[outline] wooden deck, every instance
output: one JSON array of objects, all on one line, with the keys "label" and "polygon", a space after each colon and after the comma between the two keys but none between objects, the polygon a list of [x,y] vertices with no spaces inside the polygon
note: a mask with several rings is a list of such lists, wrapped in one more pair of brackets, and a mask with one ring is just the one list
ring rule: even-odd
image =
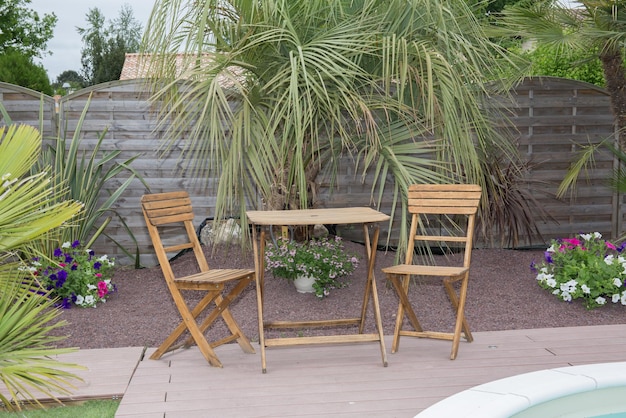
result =
[{"label": "wooden deck", "polygon": [[[123,396],[116,417],[175,417],[412,417],[429,406],[455,393],[486,382],[527,372],[582,364],[626,361],[626,324],[622,325],[482,332],[473,333],[476,340],[472,343],[461,342],[457,360],[449,361],[450,341],[403,338],[398,353],[388,353],[389,367],[383,367],[378,343],[316,346],[274,347],[267,349],[267,374],[262,374],[260,354],[244,354],[236,343],[220,347],[215,350],[224,365],[222,369],[210,367],[196,348],[165,355],[161,360],[149,360],[150,348],[142,360],[142,348],[86,350],[71,355],[71,360],[87,366],[89,370],[84,373],[85,383],[79,386],[74,398]],[[385,339],[388,351],[391,340]]]}]

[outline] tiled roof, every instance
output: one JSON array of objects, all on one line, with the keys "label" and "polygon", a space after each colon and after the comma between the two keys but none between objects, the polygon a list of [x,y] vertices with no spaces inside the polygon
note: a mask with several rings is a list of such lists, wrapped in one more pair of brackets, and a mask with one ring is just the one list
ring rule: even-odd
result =
[{"label": "tiled roof", "polygon": [[[126,53],[124,65],[121,72],[120,80],[125,80],[143,78],[149,78],[147,71],[147,65],[149,62],[150,54],[131,53]],[[185,54],[181,53],[176,55],[176,66],[179,71],[179,75],[182,70]],[[204,54],[203,61],[209,59],[210,54]]]}]

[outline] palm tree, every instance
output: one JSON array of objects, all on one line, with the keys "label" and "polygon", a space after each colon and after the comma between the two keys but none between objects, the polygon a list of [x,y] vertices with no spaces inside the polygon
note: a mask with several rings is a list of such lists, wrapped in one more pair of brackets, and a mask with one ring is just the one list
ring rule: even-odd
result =
[{"label": "palm tree", "polygon": [[72,201],[53,203],[50,176],[43,172],[32,175],[28,172],[36,162],[41,151],[41,134],[31,126],[12,126],[0,128],[0,381],[7,387],[9,395],[0,394],[0,403],[7,408],[20,407],[20,401],[37,402],[33,392],[38,391],[56,400],[55,393],[69,393],[70,380],[77,377],[66,369],[77,366],[57,361],[54,356],[71,351],[67,349],[55,349],[53,344],[61,338],[49,335],[50,331],[65,325],[63,321],[54,323],[54,319],[61,313],[53,307],[54,301],[50,300],[34,278],[20,266],[20,254],[29,253],[29,243],[48,231],[63,224],[81,209],[80,203]]},{"label": "palm tree", "polygon": [[[392,179],[394,205],[402,201],[409,183],[457,181],[474,182],[489,187],[484,168],[491,155],[503,155],[506,160],[517,161],[510,143],[495,131],[484,101],[492,88],[508,88],[502,83],[495,83],[508,59],[502,50],[485,36],[466,2],[433,0],[250,0],[157,0],[147,25],[142,48],[152,58],[147,67],[155,103],[159,104],[168,147],[179,143],[183,131],[190,131],[184,147],[194,170],[215,169],[219,171],[216,220],[238,209],[243,220],[247,204],[260,202],[268,209],[302,208],[314,205],[315,180],[320,172],[332,179],[339,164],[354,164],[359,174],[374,173],[373,195],[380,204],[388,179]],[[182,55],[182,66],[173,64]]]}]

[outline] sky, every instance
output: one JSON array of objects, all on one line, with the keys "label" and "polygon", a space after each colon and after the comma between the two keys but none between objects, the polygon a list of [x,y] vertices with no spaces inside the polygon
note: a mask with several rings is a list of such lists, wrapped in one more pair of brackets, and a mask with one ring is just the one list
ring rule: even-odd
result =
[{"label": "sky", "polygon": [[59,74],[67,70],[74,70],[80,74],[82,69],[80,61],[81,56],[82,40],[75,27],[87,27],[86,16],[89,10],[98,7],[108,22],[118,17],[120,10],[125,3],[131,6],[135,19],[141,23],[144,29],[155,0],[32,0],[26,7],[36,11],[39,15],[54,12],[58,18],[53,37],[48,43],[48,49],[54,54],[46,55],[42,60],[34,59],[42,64],[47,71],[51,82],[55,82]]}]

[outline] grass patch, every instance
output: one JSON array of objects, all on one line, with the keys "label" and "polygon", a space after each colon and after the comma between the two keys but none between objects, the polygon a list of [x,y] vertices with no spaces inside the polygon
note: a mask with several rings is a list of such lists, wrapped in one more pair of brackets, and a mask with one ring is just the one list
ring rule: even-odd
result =
[{"label": "grass patch", "polygon": [[21,411],[13,412],[4,411],[0,410],[0,418],[18,418],[16,417],[25,418],[113,418],[120,402],[119,400],[88,400],[90,401],[72,402],[63,405],[51,404],[45,405],[46,409],[38,409],[28,408]]}]

